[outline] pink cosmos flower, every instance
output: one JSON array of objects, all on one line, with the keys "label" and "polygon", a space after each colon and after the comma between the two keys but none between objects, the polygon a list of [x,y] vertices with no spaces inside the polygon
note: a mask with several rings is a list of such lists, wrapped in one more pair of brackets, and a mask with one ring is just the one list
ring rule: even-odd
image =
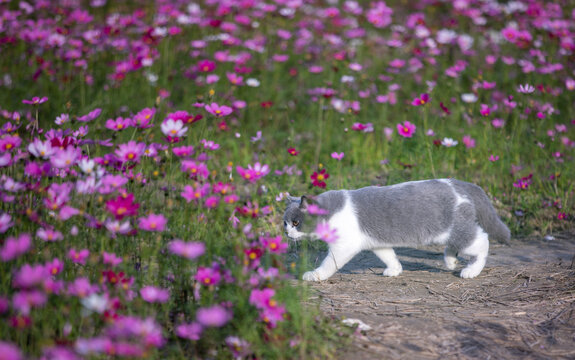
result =
[{"label": "pink cosmos flower", "polygon": [[371,7],[366,13],[367,20],[374,26],[377,28],[384,28],[388,26],[392,22],[391,15],[393,14],[393,10],[387,6],[384,1],[379,1],[377,2],[372,2]]},{"label": "pink cosmos flower", "polygon": [[38,264],[33,265],[25,264],[18,270],[16,272],[13,279],[13,283],[16,288],[30,288],[43,283],[49,276],[44,265]]},{"label": "pink cosmos flower", "polygon": [[208,327],[221,327],[227,323],[231,320],[233,316],[230,310],[227,309],[220,305],[216,305],[209,307],[201,308],[197,311],[196,316],[197,321],[202,325]]},{"label": "pink cosmos flower", "polygon": [[499,118],[496,118],[491,121],[492,126],[496,128],[501,128],[505,125],[505,121],[504,120]]},{"label": "pink cosmos flower", "polygon": [[337,160],[340,161],[342,160],[344,156],[344,152],[336,153],[338,152],[335,152],[331,153],[331,155],[332,158]]},{"label": "pink cosmos flower", "polygon": [[257,182],[261,178],[269,174],[270,170],[267,164],[263,165],[257,162],[252,166],[251,164],[245,169],[238,165],[236,168],[241,177],[253,183]]},{"label": "pink cosmos flower", "polygon": [[104,224],[106,229],[111,233],[111,237],[114,238],[117,233],[125,235],[125,234],[129,234],[132,230],[131,224],[130,224],[129,220],[126,221],[122,223],[121,224],[120,220],[115,220],[107,219]]},{"label": "pink cosmos flower", "polygon": [[250,345],[247,341],[235,336],[229,336],[225,338],[225,342],[229,349],[235,359],[240,359],[247,358],[252,352],[250,349]]},{"label": "pink cosmos flower", "polygon": [[132,126],[132,119],[128,118],[118,117],[115,119],[108,119],[106,122],[105,127],[108,129],[115,131],[121,131],[127,129],[127,128]]},{"label": "pink cosmos flower", "polygon": [[306,209],[307,213],[311,215],[317,215],[319,216],[328,214],[328,211],[319,207],[318,205],[314,204],[310,204]]},{"label": "pink cosmos flower", "polygon": [[138,143],[134,141],[129,141],[128,143],[120,144],[118,148],[115,152],[116,157],[123,163],[128,162],[133,162],[138,163],[141,157],[144,153],[146,149],[146,143]]},{"label": "pink cosmos flower", "polygon": [[18,136],[6,135],[1,138],[0,139],[0,153],[2,153],[15,150],[20,146],[22,141],[20,137]]},{"label": "pink cosmos flower", "polygon": [[6,213],[2,213],[0,216],[0,234],[5,232],[14,225],[11,215],[10,215]]},{"label": "pink cosmos flower", "polygon": [[216,195],[208,197],[205,201],[205,206],[210,209],[216,208],[219,204],[220,200],[220,197]]},{"label": "pink cosmos flower", "polygon": [[494,162],[499,160],[499,156],[497,155],[492,155],[494,154],[490,155],[489,160],[489,161]]},{"label": "pink cosmos flower", "polygon": [[158,214],[150,214],[150,215],[138,219],[138,225],[140,229],[147,231],[156,231],[160,232],[164,231],[167,220],[162,214],[156,215]]},{"label": "pink cosmos flower", "polygon": [[68,253],[68,257],[72,262],[77,263],[85,266],[88,256],[89,258],[90,252],[88,249],[83,249],[79,251],[75,250],[77,249],[72,248]]},{"label": "pink cosmos flower", "polygon": [[421,93],[419,97],[414,98],[411,104],[414,106],[419,106],[424,105],[431,100],[429,94],[425,93]]},{"label": "pink cosmos flower", "polygon": [[4,359],[9,360],[19,360],[24,359],[20,350],[17,346],[11,343],[3,341],[0,341],[0,353],[3,358]]},{"label": "pink cosmos flower", "polygon": [[133,120],[134,126],[139,127],[137,128],[144,129],[149,128],[153,126],[151,122],[155,114],[156,110],[155,108],[145,108],[141,110],[141,111],[134,115]]},{"label": "pink cosmos flower", "polygon": [[481,107],[480,112],[481,115],[484,116],[489,116],[491,114],[491,110],[489,106],[486,104],[481,104],[480,107]]},{"label": "pink cosmos flower", "polygon": [[416,126],[408,121],[406,121],[402,124],[397,124],[397,130],[399,134],[400,135],[407,138],[411,138],[414,134],[416,130]]},{"label": "pink cosmos flower", "polygon": [[209,177],[209,171],[206,164],[202,162],[197,162],[193,160],[183,160],[181,163],[181,171],[190,174],[190,178],[194,178],[199,177],[206,179]]},{"label": "pink cosmos flower", "polygon": [[203,326],[197,322],[193,322],[189,324],[181,324],[176,327],[176,335],[179,337],[195,341],[199,340],[203,331]]},{"label": "pink cosmos flower", "polygon": [[514,183],[513,182],[513,186],[522,190],[526,190],[531,185],[532,181],[532,174],[530,174],[526,177],[523,177],[519,179]]},{"label": "pink cosmos flower", "polygon": [[47,228],[39,228],[36,233],[36,236],[41,239],[48,242],[52,242],[59,241],[63,239],[63,236],[61,232],[53,229]]},{"label": "pink cosmos flower", "polygon": [[205,110],[211,114],[216,116],[217,117],[223,117],[228,115],[232,113],[232,108],[224,105],[221,106],[216,103],[211,103],[213,104],[205,105]]},{"label": "pink cosmos flower", "polygon": [[185,185],[184,190],[180,195],[189,203],[193,200],[198,200],[206,196],[209,194],[210,188],[210,184],[208,183],[202,185],[196,182],[193,187],[189,185]]},{"label": "pink cosmos flower", "polygon": [[34,97],[30,100],[22,100],[22,103],[26,104],[37,105],[41,104],[47,101],[49,99],[46,97],[41,97],[43,98],[38,97]]},{"label": "pink cosmos flower", "polygon": [[476,145],[476,140],[472,138],[468,135],[465,135],[462,140],[463,144],[467,147],[465,148],[474,148]]},{"label": "pink cosmos flower", "polygon": [[171,253],[191,260],[195,259],[199,257],[205,253],[205,247],[204,243],[198,242],[185,242],[181,240],[177,239],[172,241],[168,244],[168,248]]},{"label": "pink cosmos flower", "polygon": [[331,243],[337,240],[338,238],[337,232],[336,229],[331,229],[328,223],[322,222],[320,222],[316,227],[314,232],[315,232],[320,240],[324,241],[327,243]]},{"label": "pink cosmos flower", "polygon": [[164,303],[169,300],[170,294],[168,290],[159,288],[152,286],[146,286],[140,289],[140,294],[142,298],[147,302],[152,303]]},{"label": "pink cosmos flower", "polygon": [[523,85],[521,84],[520,84],[517,90],[518,92],[528,94],[528,93],[532,93],[536,90],[535,89],[532,85],[528,84]]},{"label": "pink cosmos flower", "polygon": [[64,267],[64,263],[57,258],[56,258],[46,264],[46,269],[48,273],[52,276],[59,275],[57,274],[61,273]]},{"label": "pink cosmos flower", "polygon": [[81,122],[89,122],[95,119],[100,115],[102,111],[100,108],[97,108],[90,112],[86,115],[78,117],[77,120]]},{"label": "pink cosmos flower", "polygon": [[105,251],[103,252],[102,253],[102,260],[104,264],[107,264],[113,267],[117,266],[118,265],[124,261],[121,257],[116,256],[116,254],[112,253],[108,253]]},{"label": "pink cosmos flower", "polygon": [[24,254],[30,250],[32,242],[31,236],[27,233],[23,233],[16,237],[9,237],[5,240],[3,245],[0,249],[0,259],[5,262],[13,260]]},{"label": "pink cosmos flower", "polygon": [[190,145],[188,146],[183,146],[171,148],[174,154],[175,155],[179,157],[189,157],[193,155],[194,153],[194,147]]},{"label": "pink cosmos flower", "polygon": [[197,65],[198,70],[201,72],[213,72],[216,68],[216,63],[210,60],[200,60]]},{"label": "pink cosmos flower", "polygon": [[279,253],[284,253],[286,252],[288,247],[288,243],[282,241],[282,237],[283,236],[279,235],[275,237],[264,237],[260,238],[260,241],[264,247],[270,251],[272,253],[281,254]]},{"label": "pink cosmos flower", "polygon": [[219,284],[222,278],[219,269],[216,269],[208,267],[199,267],[195,276],[195,279],[200,283],[207,286],[215,286]]}]

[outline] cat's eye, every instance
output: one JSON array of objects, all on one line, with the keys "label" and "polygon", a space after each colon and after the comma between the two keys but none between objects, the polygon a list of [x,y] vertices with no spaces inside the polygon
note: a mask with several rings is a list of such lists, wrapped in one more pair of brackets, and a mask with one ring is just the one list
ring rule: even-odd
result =
[{"label": "cat's eye", "polygon": [[292,222],[292,224],[295,228],[296,227],[299,225],[299,221],[295,220]]}]

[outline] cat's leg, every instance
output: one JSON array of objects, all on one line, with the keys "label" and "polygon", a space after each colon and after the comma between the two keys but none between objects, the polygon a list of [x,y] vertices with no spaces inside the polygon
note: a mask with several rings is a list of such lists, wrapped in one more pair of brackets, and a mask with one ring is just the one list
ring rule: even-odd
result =
[{"label": "cat's leg", "polygon": [[399,275],[402,271],[402,265],[398,260],[394,251],[393,248],[379,248],[372,251],[385,263],[386,267],[382,275],[391,277]]},{"label": "cat's leg", "polygon": [[465,255],[471,256],[471,260],[464,269],[462,269],[460,276],[463,278],[473,278],[479,275],[486,263],[489,247],[488,235],[483,230],[480,226],[476,226],[476,233],[475,237],[470,245],[462,250],[461,253]]},{"label": "cat's leg", "polygon": [[454,247],[447,246],[444,253],[444,258],[445,264],[447,269],[452,270],[456,269],[457,261],[457,251]]},{"label": "cat's leg", "polygon": [[302,278],[306,281],[322,281],[327,279],[339,270],[357,254],[361,251],[344,247],[331,246],[326,257],[317,269],[304,273]]}]

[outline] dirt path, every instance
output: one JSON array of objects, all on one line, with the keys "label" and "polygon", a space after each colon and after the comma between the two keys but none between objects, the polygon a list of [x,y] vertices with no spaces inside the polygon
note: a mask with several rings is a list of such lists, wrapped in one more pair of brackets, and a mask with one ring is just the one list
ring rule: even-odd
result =
[{"label": "dirt path", "polygon": [[311,285],[317,293],[316,300],[325,314],[340,319],[348,318],[359,319],[373,329],[366,331],[358,331],[352,346],[341,353],[341,359],[557,359],[575,359],[575,234],[558,236],[553,240],[534,239],[514,240],[510,246],[491,244],[490,256],[483,272],[475,279],[465,280],[456,276],[461,268],[461,263],[456,272],[447,271],[443,266],[443,248],[408,249],[402,248],[396,250],[405,271],[395,279],[381,276],[384,266],[371,252],[361,253],[329,280]]}]

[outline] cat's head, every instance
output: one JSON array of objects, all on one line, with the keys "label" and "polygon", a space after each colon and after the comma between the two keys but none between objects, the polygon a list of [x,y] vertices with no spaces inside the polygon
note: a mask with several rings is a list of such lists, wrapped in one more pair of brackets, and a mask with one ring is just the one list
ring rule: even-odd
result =
[{"label": "cat's head", "polygon": [[297,197],[290,196],[286,199],[287,207],[283,217],[283,224],[286,235],[292,240],[297,240],[305,236],[310,234],[313,229],[309,228],[310,224],[306,224],[306,218],[308,218],[307,209],[311,201],[307,196]]}]

